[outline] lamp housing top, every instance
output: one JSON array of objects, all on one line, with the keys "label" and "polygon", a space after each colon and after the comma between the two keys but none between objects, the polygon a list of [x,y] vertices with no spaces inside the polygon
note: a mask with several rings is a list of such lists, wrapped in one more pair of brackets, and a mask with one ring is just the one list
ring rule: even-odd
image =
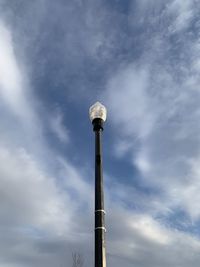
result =
[{"label": "lamp housing top", "polygon": [[89,112],[90,120],[93,121],[93,120],[99,118],[97,119],[102,119],[105,123],[107,115],[107,111],[104,105],[103,106],[100,102],[96,102],[95,104],[90,107]]}]

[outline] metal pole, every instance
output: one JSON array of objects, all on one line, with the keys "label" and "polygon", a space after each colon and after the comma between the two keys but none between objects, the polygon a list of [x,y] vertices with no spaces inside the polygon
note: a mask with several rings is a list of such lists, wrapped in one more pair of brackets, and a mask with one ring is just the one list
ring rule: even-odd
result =
[{"label": "metal pole", "polygon": [[94,119],[92,123],[93,123],[94,128],[93,129],[95,133],[95,267],[106,267],[106,262],[105,241],[105,220],[104,199],[103,177],[102,160],[101,138],[101,137],[103,129],[103,120],[101,119]]}]

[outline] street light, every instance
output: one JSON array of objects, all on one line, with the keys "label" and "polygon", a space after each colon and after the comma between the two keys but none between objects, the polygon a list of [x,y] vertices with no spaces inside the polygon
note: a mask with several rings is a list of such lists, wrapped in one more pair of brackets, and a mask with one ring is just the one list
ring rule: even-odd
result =
[{"label": "street light", "polygon": [[97,102],[92,106],[90,107],[89,112],[90,118],[93,125],[93,130],[95,133],[95,267],[106,267],[106,263],[105,240],[105,218],[104,201],[103,178],[102,159],[101,138],[101,134],[103,130],[103,123],[105,122],[107,113],[106,109],[101,103]]}]

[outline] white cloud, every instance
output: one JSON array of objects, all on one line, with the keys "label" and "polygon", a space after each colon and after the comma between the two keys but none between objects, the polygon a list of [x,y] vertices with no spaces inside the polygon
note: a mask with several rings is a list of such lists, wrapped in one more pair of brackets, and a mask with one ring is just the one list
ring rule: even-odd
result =
[{"label": "white cloud", "polygon": [[73,208],[66,213],[65,210],[70,200],[66,194],[64,195],[62,191],[57,186],[56,181],[52,178],[47,176],[39,167],[29,154],[23,149],[16,149],[12,148],[12,152],[7,148],[1,146],[0,151],[1,166],[0,170],[1,182],[1,210],[0,215],[1,223],[3,220],[6,224],[10,224],[14,227],[24,226],[37,227],[42,231],[52,231],[56,234],[62,234],[69,230],[69,222],[72,215],[71,212]]},{"label": "white cloud", "polygon": [[159,224],[150,217],[148,216],[135,216],[132,218],[132,222],[130,222],[131,228],[132,228],[136,231],[140,232],[141,235],[155,243],[163,245],[167,245],[171,242],[170,237],[166,230],[167,229],[162,228]]},{"label": "white cloud", "polygon": [[199,164],[200,162],[198,158],[197,159],[191,160],[189,164],[190,168],[190,172],[187,177],[185,183],[177,187],[173,188],[171,188],[171,196],[173,196],[173,199],[175,195],[179,196],[175,198],[179,205],[183,206],[185,209],[191,216],[194,221],[199,219],[200,214],[199,209],[199,205],[198,204],[200,200],[198,192],[199,192],[200,188],[200,178],[199,180],[200,175],[200,171]]},{"label": "white cloud", "polygon": [[134,163],[137,167],[144,175],[149,172],[151,171],[151,163],[149,158],[144,148],[143,150],[139,152],[137,156],[134,160]]},{"label": "white cloud", "polygon": [[[199,260],[200,240],[188,234],[165,227],[150,216],[142,213],[139,214],[120,209],[112,208],[112,212],[110,212],[108,233],[109,237],[108,248],[109,262],[118,266],[123,263],[127,266],[132,266],[133,264],[146,267],[157,266],[198,266]],[[178,255],[183,255],[180,257],[176,256]]]},{"label": "white cloud", "polygon": [[115,155],[119,157],[123,157],[131,148],[132,147],[131,143],[127,140],[124,140],[118,144],[119,145],[114,148],[115,150]]},{"label": "white cloud", "polygon": [[[42,124],[41,107],[34,93],[34,88],[29,87],[30,78],[23,64],[23,60],[19,55],[16,44],[12,38],[12,32],[6,25],[0,22],[0,107],[2,116],[0,128],[0,157],[1,161],[0,174],[1,207],[0,216],[0,231],[7,233],[0,242],[1,252],[1,261],[0,265],[6,266],[18,266],[29,265],[38,263],[43,266],[56,263],[62,258],[61,263],[66,256],[66,252],[59,252],[60,247],[63,249],[67,247],[77,249],[86,239],[90,244],[90,222],[87,217],[78,218],[84,222],[79,228],[76,213],[83,203],[82,198],[86,199],[89,187],[85,181],[78,185],[82,180],[80,175],[73,165],[66,161],[65,166],[60,163],[57,156],[49,146],[44,135],[44,125]],[[51,122],[52,129],[62,142],[68,142],[68,134],[62,122],[62,116],[57,113]],[[85,199],[84,206],[85,204],[84,217],[88,210],[88,204]],[[78,197],[75,202],[73,193],[76,189]],[[56,255],[49,256],[52,248],[56,251]],[[65,185],[61,184],[66,177]],[[69,251],[68,260],[72,256]],[[43,250],[48,251],[43,254]]]},{"label": "white cloud", "polygon": [[13,42],[12,35],[9,29],[0,21],[0,95],[3,100],[10,109],[18,116],[25,118],[32,115],[29,106],[28,99],[26,99],[26,95],[28,90],[26,80],[22,72],[22,66],[20,66],[15,54],[15,48]]},{"label": "white cloud", "polygon": [[[154,107],[150,105],[147,89],[148,84],[149,80],[149,70],[145,68],[141,68],[133,63],[126,68],[123,66],[122,70],[118,71],[113,78],[110,79],[106,93],[104,97],[106,103],[108,103],[109,111],[113,121],[116,123],[119,121],[121,125],[121,130],[130,136],[134,133],[137,138],[145,138],[145,136],[149,135],[152,130],[154,123],[155,119],[155,112],[153,112]],[[134,112],[131,110],[134,106]]]},{"label": "white cloud", "polygon": [[184,30],[189,26],[191,21],[194,17],[195,9],[195,1],[191,0],[187,0],[183,1],[179,0],[175,0],[168,4],[167,7],[167,12],[175,18],[175,19],[171,26],[170,24],[169,31],[173,33],[183,30]]},{"label": "white cloud", "polygon": [[[61,164],[57,170],[56,175],[52,176],[52,171],[49,166],[48,170],[41,169],[42,162],[37,162],[24,148],[4,147],[1,143],[0,150],[0,158],[1,162],[0,173],[0,190],[1,194],[0,199],[0,229],[2,233],[0,245],[1,251],[0,264],[11,264],[11,266],[18,266],[18,261],[21,266],[31,265],[37,263],[43,266],[55,266],[56,262],[61,264],[65,262],[67,257],[69,262],[71,258],[71,252],[78,251],[85,252],[86,255],[91,252],[92,237],[91,233],[92,225],[92,213],[88,211],[93,202],[88,203],[92,194],[90,186],[83,182],[78,172],[67,162]],[[77,192],[77,197],[73,194]],[[89,262],[86,258],[85,262]],[[87,247],[84,246],[87,242]]]},{"label": "white cloud", "polygon": [[[198,145],[200,141],[199,136],[199,104],[200,99],[199,88],[198,62],[199,48],[199,41],[198,36],[189,39],[189,32],[184,36],[178,36],[180,50],[174,51],[174,44],[172,45],[169,38],[171,32],[166,32],[166,35],[158,28],[156,32],[151,38],[152,46],[145,51],[138,60],[132,63],[124,64],[115,72],[108,82],[106,92],[103,96],[106,104],[110,108],[109,115],[119,134],[120,138],[116,140],[123,151],[124,144],[128,144],[125,148],[129,153],[132,149],[133,164],[141,173],[141,182],[148,186],[152,186],[161,192],[160,200],[162,204],[159,207],[161,213],[169,212],[170,210],[183,209],[191,219],[197,221],[200,217],[199,209],[191,205],[198,202],[196,191],[199,191],[199,180],[195,174],[190,162],[198,162],[199,156],[199,152]],[[192,3],[187,2],[181,7],[185,10],[176,11],[185,16],[185,12],[189,10],[195,14],[195,9]],[[154,17],[154,23],[158,22],[161,18],[166,21],[167,13],[163,12]],[[183,29],[190,23],[186,18],[176,31]],[[173,1],[172,5],[180,5],[180,1]],[[173,18],[168,25],[174,25],[175,18]],[[167,4],[166,8],[170,8]],[[142,8],[140,12],[144,12]],[[150,201],[154,205],[154,201]],[[126,158],[126,153],[123,154]]]},{"label": "white cloud", "polygon": [[59,111],[57,111],[56,114],[51,116],[50,119],[50,125],[51,129],[56,135],[61,142],[65,143],[69,142],[69,132],[63,123],[63,116],[61,112]]},{"label": "white cloud", "polygon": [[[67,188],[69,191],[72,190],[75,192],[76,192],[77,198],[80,202],[79,201],[79,205],[81,202],[90,206],[91,208],[91,204],[93,199],[93,189],[91,184],[90,184],[85,180],[84,179],[84,170],[77,170],[70,164],[65,160],[63,158],[59,157],[58,160],[59,161],[61,165],[60,172],[60,176],[63,177],[63,186]],[[82,175],[79,174],[82,173]]]},{"label": "white cloud", "polygon": [[[110,115],[113,122],[120,131],[121,138],[120,145],[125,143],[128,136],[129,144],[129,152],[132,143],[133,155],[133,164],[137,166],[144,178],[143,182],[162,189],[170,197],[163,204],[163,211],[168,206],[171,208],[184,208],[188,214],[194,218],[194,212],[196,215],[196,220],[200,215],[197,209],[193,211],[192,205],[186,205],[186,203],[196,203],[194,188],[199,188],[199,183],[193,174],[189,162],[192,159],[198,157],[199,152],[195,144],[199,142],[198,109],[199,94],[197,93],[195,99],[193,92],[187,88],[182,87],[179,91],[179,85],[174,82],[167,83],[171,74],[163,71],[161,66],[158,72],[151,72],[153,82],[146,82],[143,75],[139,75],[143,70],[136,69],[133,64],[132,68],[129,66],[116,74],[108,85],[107,93],[105,97],[108,107],[110,107]],[[187,185],[189,179],[192,187]],[[129,138],[132,134],[132,140]]]},{"label": "white cloud", "polygon": [[[143,31],[145,43],[148,42],[148,48],[137,62],[130,63],[133,55],[129,56],[129,63],[123,63],[110,79],[107,89],[103,97],[109,109],[109,117],[120,134],[121,140],[117,155],[126,157],[126,153],[132,153],[133,163],[141,173],[143,184],[162,190],[162,194],[151,193],[150,196],[129,185],[125,186],[113,182],[108,195],[107,212],[107,231],[108,266],[123,266],[163,267],[168,266],[194,267],[199,266],[200,240],[191,235],[172,229],[155,219],[159,213],[169,213],[170,209],[182,208],[196,221],[200,216],[198,206],[199,200],[198,193],[200,189],[199,180],[199,151],[198,147],[199,139],[199,95],[198,60],[199,42],[179,36],[179,42],[185,44],[179,63],[170,61],[170,55],[174,58],[180,54],[176,51],[168,52],[172,48],[159,29],[160,21],[166,13],[160,12],[158,22],[156,15],[163,1],[145,1],[139,1],[142,7],[138,16],[144,19],[148,14],[155,26],[153,34],[147,27],[151,37]],[[86,261],[92,259],[92,220],[93,190],[84,177],[91,176],[54,153],[44,139],[39,113],[34,106],[34,98],[27,95],[28,78],[17,55],[16,47],[12,39],[12,31],[1,23],[0,49],[5,53],[0,54],[0,77],[1,107],[5,114],[0,127],[6,126],[3,134],[1,130],[0,155],[1,162],[0,173],[1,205],[0,214],[2,241],[0,245],[2,266],[52,266],[69,263],[71,257],[70,251],[76,249],[86,252]],[[84,27],[80,29],[75,16],[76,8],[70,7],[68,12],[71,22],[65,25],[74,26],[67,31],[64,61],[71,52],[75,57],[70,59],[74,68],[81,59],[82,48],[90,56],[109,60],[118,37],[105,38],[101,21],[107,18],[100,16],[98,27],[88,27],[85,35]],[[190,5],[183,4],[182,16],[174,11],[171,27],[166,35],[186,29],[191,20]],[[58,113],[50,121],[51,129],[63,143],[68,142],[69,137],[64,124],[62,115]],[[61,5],[54,4],[55,10],[53,19],[57,20]],[[7,115],[11,112],[20,117],[20,124]],[[45,3],[42,10],[49,10],[45,1],[38,1],[35,5],[38,10],[39,3]],[[96,14],[97,9],[93,8],[91,14]],[[133,206],[135,210],[140,210],[140,214],[132,211]],[[79,29],[75,37],[73,29]],[[32,17],[36,14],[29,8]],[[94,20],[93,15],[88,23]],[[94,36],[90,39],[91,32]]]}]

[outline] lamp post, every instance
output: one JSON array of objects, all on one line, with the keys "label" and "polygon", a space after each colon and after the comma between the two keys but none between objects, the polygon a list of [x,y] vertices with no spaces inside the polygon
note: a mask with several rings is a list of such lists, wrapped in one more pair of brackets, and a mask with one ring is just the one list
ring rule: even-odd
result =
[{"label": "lamp post", "polygon": [[105,221],[104,198],[103,179],[102,158],[101,139],[103,128],[103,123],[105,122],[107,113],[106,109],[101,103],[97,102],[92,106],[90,107],[89,112],[90,118],[93,125],[93,130],[95,133],[95,267],[106,267],[106,262],[105,241]]}]

